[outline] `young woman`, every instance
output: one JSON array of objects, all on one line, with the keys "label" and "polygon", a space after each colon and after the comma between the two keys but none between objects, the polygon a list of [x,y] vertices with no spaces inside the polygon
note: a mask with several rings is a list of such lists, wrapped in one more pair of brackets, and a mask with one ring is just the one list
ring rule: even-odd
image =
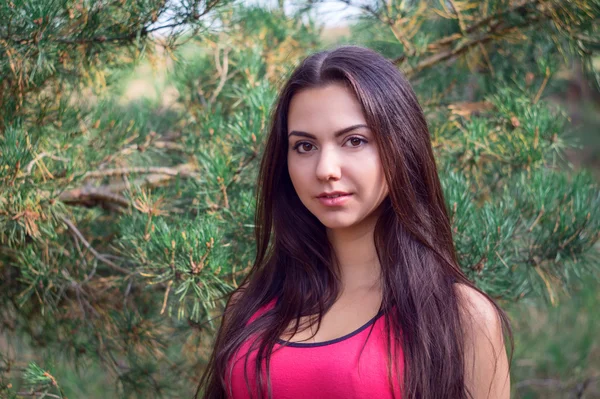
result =
[{"label": "young woman", "polygon": [[491,299],[464,276],[457,261],[450,226],[423,112],[409,84],[393,64],[374,51],[356,46],[346,46],[311,55],[298,66],[282,89],[275,107],[258,178],[256,228],[257,255],[253,268],[229,300],[212,355],[197,391],[205,398],[432,398],[509,398],[509,364],[504,343],[504,331],[513,341],[507,316]]}]

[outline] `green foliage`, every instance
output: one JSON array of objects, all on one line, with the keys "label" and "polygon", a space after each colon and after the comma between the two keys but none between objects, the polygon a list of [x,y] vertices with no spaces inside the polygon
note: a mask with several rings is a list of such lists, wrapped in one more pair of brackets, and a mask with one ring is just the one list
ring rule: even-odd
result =
[{"label": "green foliage", "polygon": [[[226,2],[130,1],[19,1],[0,3],[0,53],[0,293],[0,320],[8,348],[0,344],[0,396],[23,397],[19,392],[68,396],[167,397],[191,396],[207,357],[227,293],[236,286],[254,260],[253,220],[255,180],[262,144],[277,90],[291,69],[307,54],[323,47],[318,26],[305,16],[312,3],[288,17],[281,10]],[[465,1],[392,1],[387,8],[364,8],[363,19],[351,27],[351,42],[372,47],[389,57],[409,76],[426,112],[462,268],[483,290],[504,301],[545,301],[555,305],[579,283],[597,274],[600,200],[598,185],[588,172],[573,170],[563,153],[577,145],[568,115],[550,102],[548,95],[562,90],[559,74],[571,60],[580,60],[590,74],[589,59],[597,49],[599,1]],[[587,378],[581,350],[591,349],[591,334],[582,334],[572,343],[573,357],[557,357],[583,371],[571,378]],[[155,95],[136,98],[132,86],[147,83]],[[523,371],[523,376],[568,372],[558,368]],[[535,339],[524,333],[523,346]],[[90,374],[103,374],[101,385]]]},{"label": "green foliage", "polygon": [[600,362],[600,349],[597,338],[600,325],[597,309],[600,302],[597,287],[598,283],[597,279],[589,279],[573,286],[573,294],[569,297],[561,296],[561,306],[548,308],[545,304],[533,301],[511,305],[508,309],[514,328],[518,333],[516,342],[515,361],[512,372],[514,397],[530,399],[543,397],[551,399],[577,396],[584,397],[595,397],[598,391],[597,373]]}]

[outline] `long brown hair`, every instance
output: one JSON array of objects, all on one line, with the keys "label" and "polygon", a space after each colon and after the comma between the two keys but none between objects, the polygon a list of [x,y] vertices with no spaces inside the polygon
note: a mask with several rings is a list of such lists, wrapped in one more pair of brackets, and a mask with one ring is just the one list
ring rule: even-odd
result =
[{"label": "long brown hair", "polygon": [[[228,362],[244,342],[254,335],[250,351],[257,350],[256,370],[262,370],[261,365],[266,364],[266,382],[261,371],[255,375],[260,397],[264,397],[263,385],[271,398],[269,362],[275,343],[294,319],[297,332],[301,317],[317,314],[319,324],[323,315],[333,304],[339,291],[335,257],[323,224],[304,207],[294,189],[287,169],[287,118],[291,99],[298,91],[339,82],[348,85],[360,103],[368,125],[374,134],[390,193],[382,203],[382,212],[375,226],[374,239],[380,263],[383,294],[382,309],[388,311],[385,324],[388,346],[388,371],[397,355],[390,349],[400,347],[404,356],[404,375],[388,375],[390,386],[393,378],[400,383],[403,398],[465,398],[472,396],[465,387],[463,329],[460,320],[459,300],[453,284],[462,283],[482,293],[496,309],[514,347],[508,317],[496,303],[466,278],[457,261],[449,220],[432,150],[429,131],[423,112],[409,83],[393,64],[377,52],[358,46],[343,46],[309,55],[293,72],[281,90],[271,116],[271,122],[258,177],[255,220],[256,256],[253,266],[227,307],[224,321],[217,335],[213,352],[196,393],[202,390],[204,398],[226,398],[230,371]],[[279,298],[275,306],[247,326],[250,316],[275,298]]]}]

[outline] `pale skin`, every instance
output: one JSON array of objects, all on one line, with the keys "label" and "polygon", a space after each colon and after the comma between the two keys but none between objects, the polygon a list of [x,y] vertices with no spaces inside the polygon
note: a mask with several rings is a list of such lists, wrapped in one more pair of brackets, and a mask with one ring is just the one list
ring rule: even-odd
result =
[{"label": "pale skin", "polygon": [[[332,307],[323,317],[321,325],[315,335],[315,325],[291,337],[287,335],[281,338],[296,342],[322,342],[343,336],[362,326],[377,313],[382,299],[382,291],[379,283],[380,267],[373,240],[373,234],[381,203],[387,195],[388,191],[372,131],[368,128],[359,103],[351,91],[342,85],[336,83],[320,88],[305,89],[292,97],[288,118],[289,147],[288,152],[288,168],[293,185],[301,201],[326,227],[328,236],[340,264],[341,293]],[[462,284],[455,285],[462,302],[463,323],[467,332],[464,338],[466,350],[465,363],[465,376],[467,387],[476,399],[483,398],[507,399],[510,393],[507,358],[499,319],[493,306],[478,292]],[[321,192],[342,191],[352,194],[343,206],[327,207],[316,198]],[[310,318],[301,321],[310,325]]]}]

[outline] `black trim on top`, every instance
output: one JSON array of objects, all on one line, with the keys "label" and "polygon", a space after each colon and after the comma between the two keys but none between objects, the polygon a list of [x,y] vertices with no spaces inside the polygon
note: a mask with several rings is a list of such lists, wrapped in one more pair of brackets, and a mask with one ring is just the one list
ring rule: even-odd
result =
[{"label": "black trim on top", "polygon": [[343,341],[352,337],[358,334],[363,331],[371,325],[375,323],[375,321],[383,315],[385,311],[381,310],[376,315],[365,324],[354,331],[341,337],[334,339],[315,343],[295,342],[286,341],[279,338],[277,339],[277,343],[283,346],[290,347],[304,348],[311,347],[318,347],[325,346],[337,343]]}]

